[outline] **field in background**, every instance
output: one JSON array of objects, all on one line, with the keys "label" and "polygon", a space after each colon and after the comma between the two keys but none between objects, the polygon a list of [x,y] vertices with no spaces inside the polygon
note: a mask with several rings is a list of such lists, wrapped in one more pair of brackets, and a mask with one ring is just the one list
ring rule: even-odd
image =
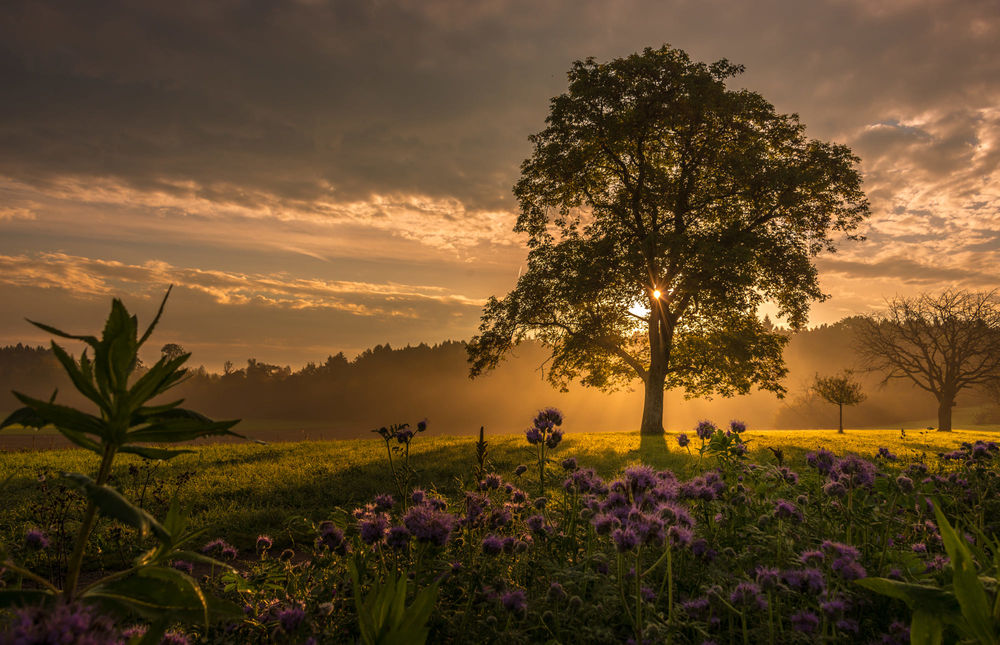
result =
[{"label": "field in background", "polygon": [[[133,500],[144,494],[149,511],[162,516],[166,499],[179,492],[181,504],[197,526],[213,527],[211,535],[225,537],[239,548],[250,549],[258,534],[269,533],[281,544],[294,542],[304,521],[315,522],[331,517],[337,507],[349,509],[369,501],[375,494],[392,490],[383,441],[374,438],[365,440],[287,442],[263,445],[248,442],[194,446],[194,452],[169,461],[151,464],[129,454],[117,459],[113,482]],[[949,433],[909,430],[904,438],[897,430],[854,430],[841,435],[829,430],[767,430],[746,432],[753,461],[773,463],[775,458],[767,447],[782,449],[786,464],[803,469],[805,452],[822,447],[840,454],[850,451],[871,459],[880,447],[887,447],[903,461],[924,458],[934,460],[937,454],[957,448],[961,442],[1000,439],[997,432],[959,430]],[[11,477],[3,494],[6,506],[0,514],[0,542],[18,536],[38,521],[41,479],[52,485],[54,475],[60,471],[95,472],[97,456],[82,450],[53,450],[33,452],[0,452],[0,483]],[[612,476],[630,463],[643,462],[659,468],[671,468],[683,478],[695,475],[699,468],[697,451],[678,448],[675,433],[660,439],[641,438],[637,433],[568,433],[552,456],[557,461],[574,456],[582,467],[593,467],[604,477]],[[448,493],[453,498],[471,482],[476,459],[473,437],[436,437],[431,434],[418,436],[411,447],[411,464],[417,469],[416,484]],[[505,478],[515,481],[514,469],[520,463],[533,463],[522,434],[487,437],[491,465]],[[527,491],[536,491],[537,481],[530,470],[518,484]],[[158,489],[160,500],[151,492]]]}]

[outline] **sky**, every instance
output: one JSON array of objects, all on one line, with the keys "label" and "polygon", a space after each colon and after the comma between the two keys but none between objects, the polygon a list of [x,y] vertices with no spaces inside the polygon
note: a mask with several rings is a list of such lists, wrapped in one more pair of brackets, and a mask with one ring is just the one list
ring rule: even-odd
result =
[{"label": "sky", "polygon": [[641,1],[619,0],[484,1],[280,0],[77,2],[5,0],[0,12],[0,343],[46,343],[49,336],[25,323],[25,317],[81,333],[96,330],[115,295],[148,321],[169,284],[176,285],[153,343],[179,342],[212,371],[250,357],[292,367],[388,342],[393,346],[469,338],[476,332],[484,299],[510,291],[526,258],[525,238],[511,232],[516,215],[511,189],[530,150],[528,135],[543,129],[550,98],[565,91],[571,63],[590,56],[602,61],[669,43],[708,63],[724,57],[747,68],[730,86],[757,90],[781,112],[799,114],[811,137],[848,144],[860,157],[872,211],[864,242],[848,242],[816,260],[828,300],[813,306],[810,325],[878,309],[886,298],[948,288],[990,289],[1000,285],[1000,5],[994,0]]}]

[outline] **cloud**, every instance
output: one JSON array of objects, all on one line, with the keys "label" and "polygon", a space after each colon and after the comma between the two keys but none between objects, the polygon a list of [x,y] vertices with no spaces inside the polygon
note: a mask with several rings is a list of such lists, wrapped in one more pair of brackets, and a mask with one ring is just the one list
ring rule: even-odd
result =
[{"label": "cloud", "polygon": [[296,278],[286,275],[247,274],[171,266],[163,261],[149,261],[140,265],[67,255],[62,253],[43,253],[35,256],[0,256],[0,284],[47,289],[62,289],[78,295],[97,296],[115,295],[123,291],[148,293],[163,290],[168,284],[209,295],[217,304],[232,306],[253,304],[294,310],[311,309],[332,309],[358,316],[387,316],[410,318],[421,316],[421,306],[429,304],[452,309],[479,310],[484,301],[449,292],[444,287],[389,283],[381,284]]}]

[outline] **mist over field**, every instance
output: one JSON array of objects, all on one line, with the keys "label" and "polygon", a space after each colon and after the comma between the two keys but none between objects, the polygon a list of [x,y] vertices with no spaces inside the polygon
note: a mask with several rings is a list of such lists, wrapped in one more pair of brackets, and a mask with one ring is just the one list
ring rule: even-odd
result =
[{"label": "mist over field", "polygon": [[[435,434],[472,434],[484,425],[490,434],[522,431],[537,410],[552,405],[565,412],[568,431],[636,430],[642,408],[642,389],[606,393],[574,383],[567,392],[560,392],[545,380],[546,351],[537,344],[524,344],[494,372],[474,380],[469,378],[465,342],[449,342],[433,346],[422,345],[399,348],[380,345],[348,360],[342,353],[295,370],[254,360],[235,362],[227,376],[198,368],[170,395],[214,418],[241,418],[241,431],[267,440],[368,437],[373,428],[394,423],[414,423],[426,417]],[[845,410],[845,428],[922,428],[934,425],[936,402],[931,395],[900,379],[881,386],[881,374],[859,370],[860,360],[854,349],[856,319],[791,334],[783,354],[789,371],[783,382],[788,393],[781,399],[765,391],[729,398],[685,399],[679,391],[668,392],[664,426],[668,432],[688,431],[702,418],[722,423],[739,418],[753,428],[837,428],[837,408],[809,391],[816,374],[827,375],[854,368],[868,399]],[[49,350],[0,348],[1,413],[5,414],[17,407],[11,389],[46,398],[57,387],[60,401],[81,404]],[[958,399],[955,412],[958,427],[1000,423],[1000,406],[984,392],[969,391]],[[198,365],[197,354],[189,362]]]}]

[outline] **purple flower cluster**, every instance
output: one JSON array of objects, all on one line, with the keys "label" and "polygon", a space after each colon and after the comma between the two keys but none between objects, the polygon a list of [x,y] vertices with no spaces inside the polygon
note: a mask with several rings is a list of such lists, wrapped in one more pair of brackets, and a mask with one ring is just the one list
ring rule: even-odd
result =
[{"label": "purple flower cluster", "polygon": [[30,549],[37,550],[42,550],[47,549],[50,543],[48,537],[39,529],[35,528],[27,531],[25,535],[25,543]]},{"label": "purple flower cluster", "polygon": [[420,542],[428,543],[438,547],[443,546],[448,542],[456,525],[456,517],[450,513],[440,509],[433,505],[424,503],[411,508],[403,517],[403,523],[406,529]]},{"label": "purple flower cluster", "polygon": [[526,436],[528,443],[534,445],[544,443],[546,447],[553,449],[559,444],[562,438],[562,430],[558,428],[563,424],[563,416],[556,408],[547,408],[540,411],[533,420],[533,424],[526,432]]},{"label": "purple flower cluster", "polygon": [[317,540],[317,546],[326,548],[339,555],[346,555],[349,550],[349,546],[345,537],[344,531],[338,527],[331,521],[323,521],[319,527],[319,536]]},{"label": "purple flower cluster", "polygon": [[277,613],[276,617],[282,630],[288,633],[294,632],[305,620],[306,614],[303,608],[297,604],[280,609]]},{"label": "purple flower cluster", "polygon": [[30,607],[17,610],[0,635],[0,645],[16,645],[41,643],[85,643],[89,645],[123,645],[125,637],[116,627],[114,621],[109,617],[97,614],[93,609],[84,605],[59,603],[49,607]]},{"label": "purple flower cluster", "polygon": [[695,431],[698,438],[704,441],[710,439],[717,429],[715,425],[711,421],[703,420],[697,424]]},{"label": "purple flower cluster", "polygon": [[238,555],[238,551],[232,546],[222,539],[217,539],[208,543],[202,547],[201,551],[206,554],[213,553],[218,553],[222,557],[231,560],[235,560]]}]

